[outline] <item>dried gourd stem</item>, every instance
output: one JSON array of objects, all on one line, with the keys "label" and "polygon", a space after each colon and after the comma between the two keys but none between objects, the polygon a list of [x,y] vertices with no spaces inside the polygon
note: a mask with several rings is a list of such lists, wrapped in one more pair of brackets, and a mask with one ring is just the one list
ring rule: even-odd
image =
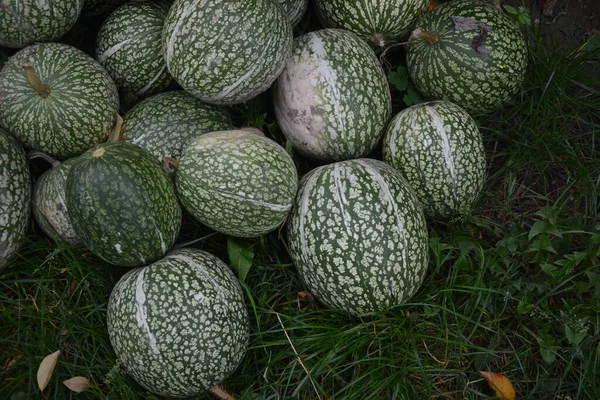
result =
[{"label": "dried gourd stem", "polygon": [[30,160],[37,158],[40,158],[51,164],[52,168],[56,168],[62,164],[60,161],[55,159],[47,154],[40,151],[34,150],[32,150],[27,153],[27,158]]},{"label": "dried gourd stem", "polygon": [[288,341],[300,364],[306,373],[308,377],[319,400],[323,400],[322,399],[314,381],[313,380],[310,374],[310,373],[304,364],[298,353],[295,348],[283,323],[278,313],[276,311],[275,314],[279,322]]},{"label": "dried gourd stem", "polygon": [[169,174],[174,172],[177,168],[179,163],[176,159],[170,157],[167,157],[163,158],[163,168],[165,172]]},{"label": "dried gourd stem", "polygon": [[33,89],[37,92],[40,97],[44,98],[48,97],[51,91],[49,86],[40,82],[38,78],[32,65],[30,64],[23,64],[22,67],[24,71],[24,74],[28,82]]},{"label": "dried gourd stem", "polygon": [[121,136],[121,130],[123,123],[123,119],[118,113],[116,116],[116,122],[111,133],[109,135],[107,141],[112,142],[116,142],[120,140]]},{"label": "dried gourd stem", "polygon": [[390,50],[394,48],[402,46],[409,45],[412,41],[410,38],[408,41],[397,43],[391,45],[386,48],[385,49],[381,54],[379,57],[380,61],[383,62],[384,62],[385,57],[389,51]]},{"label": "dried gourd stem", "polygon": [[237,400],[235,397],[228,393],[222,388],[219,386],[215,386],[211,388],[210,387],[209,391],[211,394],[221,400]]},{"label": "dried gourd stem", "polygon": [[379,33],[376,33],[369,37],[368,41],[372,44],[381,48],[383,48],[385,44],[385,38],[383,34]]}]

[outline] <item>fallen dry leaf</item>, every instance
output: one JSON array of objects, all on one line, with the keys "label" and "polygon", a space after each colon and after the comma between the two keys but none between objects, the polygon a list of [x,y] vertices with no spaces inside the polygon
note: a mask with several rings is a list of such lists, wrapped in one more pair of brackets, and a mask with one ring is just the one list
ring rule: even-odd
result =
[{"label": "fallen dry leaf", "polygon": [[57,363],[58,357],[60,353],[60,350],[45,357],[40,364],[37,373],[37,379],[38,385],[41,391],[44,391],[50,380],[54,370]]},{"label": "fallen dry leaf", "polygon": [[308,298],[312,299],[314,298],[312,294],[313,293],[311,293],[307,291],[300,291],[302,292],[298,292],[297,295],[302,298]]},{"label": "fallen dry leaf", "polygon": [[63,380],[63,384],[73,392],[80,393],[87,390],[91,387],[91,382],[86,378],[81,376],[77,376],[64,381]]},{"label": "fallen dry leaf", "polygon": [[516,394],[513,386],[509,379],[504,376],[504,375],[496,373],[483,371],[478,371],[487,381],[489,386],[495,391],[495,395],[499,398],[505,400],[515,400]]},{"label": "fallen dry leaf", "polygon": [[437,7],[438,5],[438,3],[434,0],[430,0],[430,4],[428,10],[430,11]]}]

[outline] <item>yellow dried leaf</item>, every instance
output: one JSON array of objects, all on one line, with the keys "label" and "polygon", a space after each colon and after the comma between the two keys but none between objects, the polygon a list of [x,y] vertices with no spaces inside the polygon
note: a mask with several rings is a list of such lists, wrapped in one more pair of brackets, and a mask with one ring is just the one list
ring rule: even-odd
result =
[{"label": "yellow dried leaf", "polygon": [[478,371],[487,381],[489,386],[495,391],[495,395],[499,398],[503,400],[515,400],[516,394],[513,386],[509,379],[504,376],[504,375],[496,373],[483,371]]},{"label": "yellow dried leaf", "polygon": [[91,382],[86,378],[81,376],[77,376],[64,381],[63,380],[63,384],[73,392],[80,393],[87,390],[91,387]]},{"label": "yellow dried leaf", "polygon": [[45,357],[40,364],[37,373],[37,379],[38,385],[41,391],[44,391],[50,380],[54,370],[57,363],[58,357],[60,353],[60,350]]},{"label": "yellow dried leaf", "polygon": [[430,0],[430,4],[428,10],[430,11],[437,7],[438,5],[438,3],[434,0]]}]

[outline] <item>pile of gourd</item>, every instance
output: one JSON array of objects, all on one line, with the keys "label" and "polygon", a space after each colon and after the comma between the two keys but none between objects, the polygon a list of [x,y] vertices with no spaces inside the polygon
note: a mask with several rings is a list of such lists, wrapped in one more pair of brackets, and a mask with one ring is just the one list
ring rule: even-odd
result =
[{"label": "pile of gourd", "polygon": [[[470,213],[484,182],[485,158],[481,135],[469,113],[489,112],[502,106],[517,93],[526,69],[526,46],[518,26],[489,1],[455,0],[428,11],[430,0],[353,1],[349,0],[315,0],[314,8],[324,28],[293,37],[293,28],[306,12],[307,0],[236,0],[117,1],[65,0],[46,2],[8,0],[0,3],[0,45],[19,49],[0,70],[0,267],[18,249],[32,213],[42,230],[55,240],[85,247],[110,264],[133,267],[115,286],[108,304],[108,329],[113,348],[128,372],[151,392],[180,398],[202,392],[225,379],[239,365],[247,347],[249,318],[239,282],[226,264],[213,255],[191,247],[171,250],[181,229],[182,207],[194,218],[217,232],[236,237],[258,237],[286,225],[290,254],[305,285],[325,306],[356,316],[400,305],[416,293],[428,269],[427,220],[446,219]],[[407,108],[392,118],[390,90],[379,56],[384,49],[406,39],[408,69],[414,85],[431,101]],[[258,130],[233,128],[227,106],[244,103],[270,88],[277,122],[294,151],[289,151]],[[97,35],[94,59],[79,49],[56,41],[75,24],[81,14],[107,16]],[[43,157],[53,166],[32,185],[25,148],[30,158]],[[300,179],[292,153],[316,160],[321,164]],[[380,142],[384,160],[368,158]],[[133,106],[120,118],[120,103]]]}]

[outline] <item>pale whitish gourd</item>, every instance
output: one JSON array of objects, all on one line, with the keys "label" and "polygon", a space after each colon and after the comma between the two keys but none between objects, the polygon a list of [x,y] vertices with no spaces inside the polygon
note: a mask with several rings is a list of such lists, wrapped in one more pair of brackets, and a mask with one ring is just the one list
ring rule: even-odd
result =
[{"label": "pale whitish gourd", "polygon": [[49,1],[27,0],[2,0],[0,4],[0,46],[15,48],[21,48],[39,42],[53,41],[64,35],[77,21],[83,6],[83,0],[59,0]]},{"label": "pale whitish gourd", "polygon": [[29,169],[23,149],[10,134],[0,128],[0,268],[6,263],[9,257],[17,251],[25,235],[29,221],[30,213],[31,181]]},{"label": "pale whitish gourd", "polygon": [[250,132],[234,130],[209,133],[200,136],[185,149],[178,164],[176,175],[176,187],[178,196],[184,208],[199,221],[217,231],[238,237],[256,237],[272,231],[279,227],[289,214],[297,188],[297,172],[293,160],[281,146],[271,139]]},{"label": "pale whitish gourd", "polygon": [[32,201],[32,212],[35,220],[45,234],[56,241],[67,243],[71,245],[79,245],[81,242],[74,230],[73,226],[69,218],[66,200],[66,186],[68,175],[73,165],[76,161],[76,157],[59,164],[43,173],[36,181],[33,188]]},{"label": "pale whitish gourd", "polygon": [[135,99],[158,93],[165,90],[173,79],[168,73],[162,52],[162,30],[169,7],[165,1],[138,0],[128,2],[117,9],[105,20],[98,33],[96,40],[96,60],[104,67],[114,80],[121,93],[121,98]]},{"label": "pale whitish gourd", "polygon": [[161,161],[166,157],[177,159],[181,156],[182,151],[198,136],[205,133],[231,129],[230,119],[224,108],[205,103],[182,90],[158,94],[142,101],[126,113],[121,131],[122,141],[135,144],[146,149]]},{"label": "pale whitish gourd", "polygon": [[474,0],[446,2],[425,15],[411,35],[407,58],[410,77],[420,92],[430,99],[451,101],[470,112],[480,113],[493,111],[507,103],[519,90],[524,79],[527,66],[527,46],[518,25],[492,4]]},{"label": "pale whitish gourd", "polygon": [[210,253],[191,248],[175,250],[162,259],[149,266],[129,271],[115,286],[108,301],[107,318],[109,338],[122,366],[137,382],[155,394],[172,397],[186,397],[200,394],[223,380],[232,374],[243,358],[247,349],[249,326],[249,318],[240,284],[227,265]]},{"label": "pale whitish gourd", "polygon": [[426,274],[428,262],[428,234],[423,210],[413,190],[402,176],[390,166],[378,160],[366,159],[356,159],[331,164],[314,169],[302,178],[294,204],[287,223],[289,248],[294,264],[310,292],[330,308],[357,315],[384,310],[404,303],[417,292]]},{"label": "pale whitish gourd", "polygon": [[129,0],[84,0],[84,3],[82,11],[82,15],[89,17],[95,17],[108,15],[118,7],[123,4]]},{"label": "pale whitish gourd", "polygon": [[377,49],[382,50],[388,46],[406,39],[415,26],[419,18],[427,11],[431,0],[389,0],[385,1],[377,0],[316,0],[315,5],[318,17],[325,26],[344,29],[354,32]]},{"label": "pale whitish gourd", "polygon": [[308,0],[277,0],[285,9],[287,13],[288,18],[290,22],[293,27],[299,23],[307,9],[308,4]]},{"label": "pale whitish gourd", "polygon": [[39,150],[60,159],[64,159],[81,154],[91,147],[106,140],[115,123],[119,105],[119,100],[116,86],[106,71],[93,59],[78,49],[68,45],[57,43],[41,43],[21,50],[8,60],[0,72],[0,98],[2,102],[0,109],[0,125],[21,140],[24,146]]},{"label": "pale whitish gourd", "polygon": [[99,257],[114,265],[133,267],[147,264],[163,256],[172,246],[178,235],[181,223],[181,210],[177,200],[171,178],[164,172],[160,163],[148,152],[142,148],[129,143],[117,142],[107,142],[94,147],[80,156],[72,167],[67,180],[66,196],[70,219],[77,235],[88,248]]},{"label": "pale whitish gourd", "polygon": [[475,122],[465,110],[453,103],[442,101],[434,101],[413,106],[402,111],[393,118],[384,136],[383,145],[383,155],[384,161],[396,168],[408,181],[415,191],[429,218],[448,218],[465,216],[470,213],[478,198],[485,179],[485,153],[481,135]]},{"label": "pale whitish gourd", "polygon": [[267,90],[283,69],[285,61],[290,53],[292,41],[292,27],[283,8],[274,5],[273,0],[249,0],[241,1],[219,0],[204,1],[190,0],[176,0],[170,9],[163,31],[163,50],[168,70],[181,87],[195,96],[208,103],[226,105],[242,103]]},{"label": "pale whitish gourd", "polygon": [[325,160],[343,160],[365,156],[374,149],[383,133],[391,114],[391,98],[387,80],[378,59],[373,51],[366,43],[351,32],[331,28],[308,33],[295,39],[292,53],[274,88],[274,103],[277,122],[286,136],[297,150],[310,157]]}]

